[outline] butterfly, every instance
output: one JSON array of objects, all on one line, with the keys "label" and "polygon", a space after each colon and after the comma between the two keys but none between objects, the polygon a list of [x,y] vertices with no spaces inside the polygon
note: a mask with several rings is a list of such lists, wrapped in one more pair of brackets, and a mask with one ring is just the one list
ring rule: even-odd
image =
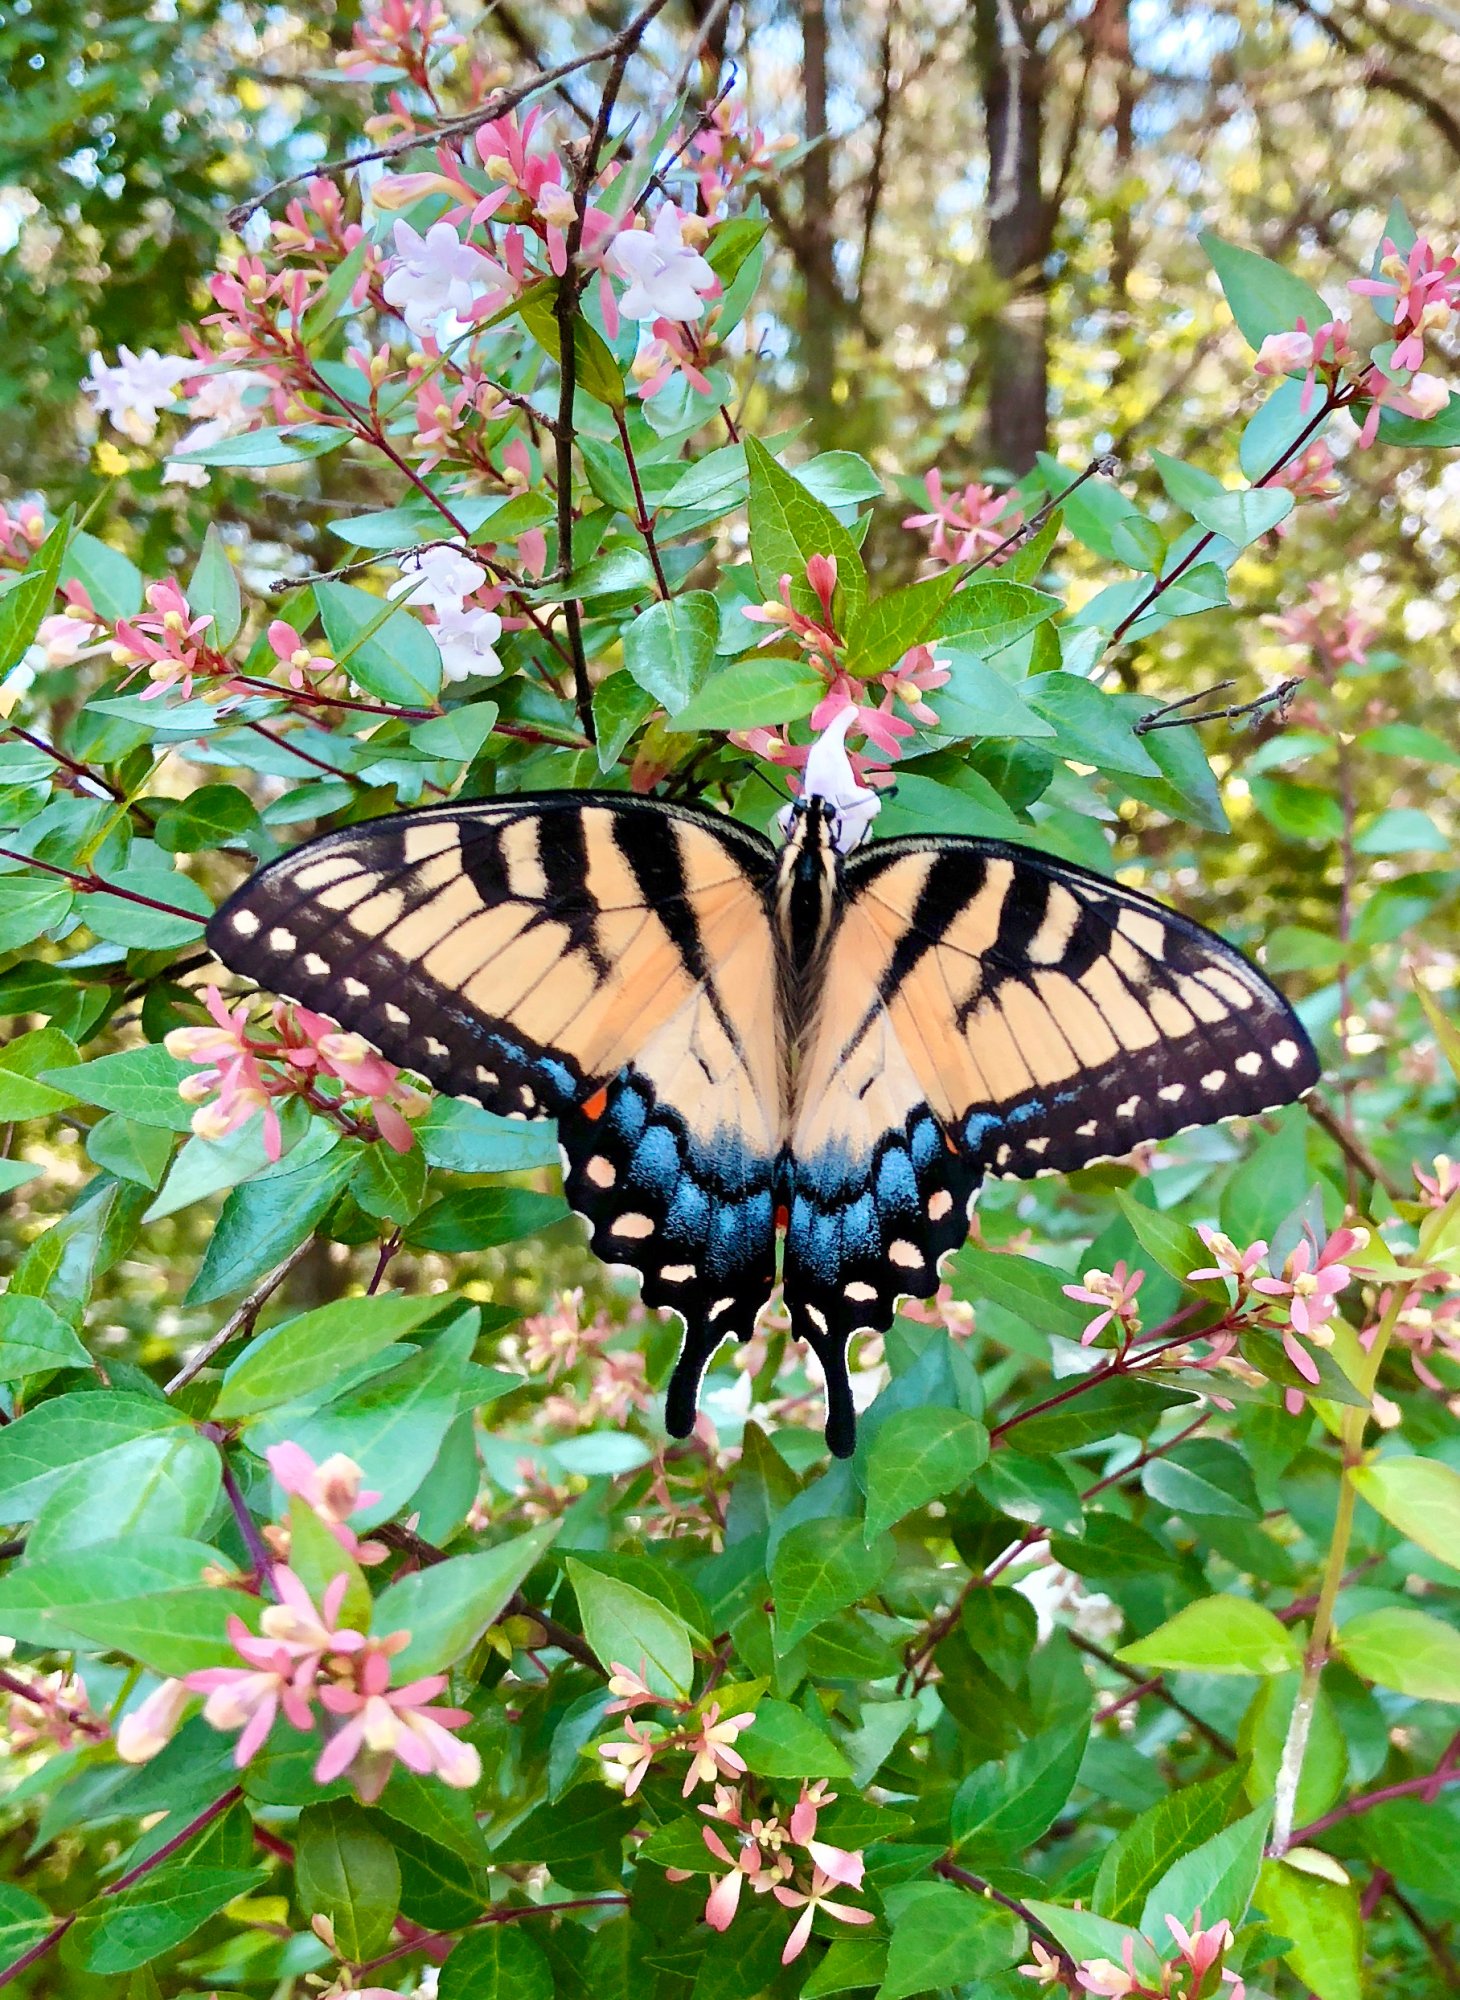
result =
[{"label": "butterfly", "polygon": [[597,1256],[640,1275],[645,1302],[677,1312],[685,1331],[665,1402],[670,1434],[689,1434],[706,1364],[727,1337],[747,1341],[780,1271],[792,1330],[817,1354],[825,1379],[829,1449],[850,1455],[856,1431],[845,1352],[853,1333],[889,1327],[899,1299],[936,1291],[940,1258],[963,1243],[980,1181],[1072,1170],[1197,1124],[1273,1108],[1300,1097],[1319,1077],[1313,1046],[1286,1001],[1235,948],[1149,897],[1034,849],[966,836],[876,839],[847,854],[835,802],[809,788],[786,815],[783,846],[721,814],[618,793],[554,792],[414,810],[334,831],[261,868],[212,918],[207,942],[227,967],[338,1020],[441,1089],[512,1118],[556,1118],[568,1200],[587,1221]]}]

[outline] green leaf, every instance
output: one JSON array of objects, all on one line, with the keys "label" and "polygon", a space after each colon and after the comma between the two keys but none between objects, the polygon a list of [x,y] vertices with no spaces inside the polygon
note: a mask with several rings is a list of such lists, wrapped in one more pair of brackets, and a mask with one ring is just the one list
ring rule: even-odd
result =
[{"label": "green leaf", "polygon": [[1159,777],[1161,771],[1133,731],[1133,719],[1124,712],[1119,698],[1112,697],[1077,675],[1057,671],[1036,675],[1021,685],[1021,696],[1053,726],[1058,754],[1074,761],[1091,764],[1104,771]]},{"label": "green leaf", "polygon": [[152,1535],[144,1545],[129,1543],[90,1548],[44,1559],[27,1560],[12,1567],[0,1581],[0,1630],[8,1637],[46,1648],[66,1647],[69,1616],[77,1607],[101,1610],[118,1603],[132,1603],[196,1585],[208,1569],[218,1566],[218,1553],[204,1543]]},{"label": "green leaf", "polygon": [[569,1558],[565,1567],[576,1598],[586,1641],[605,1669],[617,1661],[642,1677],[658,1694],[687,1699],[691,1691],[694,1669],[691,1635],[683,1620],[666,1606],[636,1588]]},{"label": "green leaf", "polygon": [[161,1676],[173,1677],[225,1663],[234,1657],[227,1631],[228,1620],[236,1615],[255,1630],[260,1607],[259,1600],[239,1590],[206,1586],[157,1593],[142,1600],[73,1606],[54,1614],[58,1622],[88,1640],[96,1651],[116,1652],[137,1661]]},{"label": "green leaf", "polygon": [[203,548],[186,589],[188,605],[195,616],[209,615],[213,621],[205,636],[208,644],[225,652],[232,644],[242,625],[242,603],[237,573],[229,557],[216,523],[209,523]]},{"label": "green leaf", "polygon": [[1176,1948],[1165,1920],[1168,1915],[1190,1927],[1194,1911],[1200,1909],[1203,1927],[1208,1929],[1225,1919],[1236,1931],[1245,1916],[1257,1882],[1273,1810],[1266,1804],[1215,1834],[1193,1850],[1177,1859],[1150,1890],[1142,1909],[1138,1927],[1147,1936],[1159,1941],[1164,1955],[1173,1956]]},{"label": "green leaf", "polygon": [[0,1382],[15,1382],[29,1375],[73,1367],[90,1368],[91,1357],[68,1323],[41,1299],[21,1296],[0,1297]]},{"label": "green leaf", "polygon": [[23,659],[52,603],[70,538],[74,510],[69,508],[56,522],[15,585],[0,598],[0,681]]},{"label": "green leaf", "polygon": [[1356,1468],[1351,1475],[1355,1489],[1370,1505],[1408,1539],[1451,1568],[1460,1569],[1460,1472],[1439,1460],[1414,1456],[1387,1458]]},{"label": "green leaf", "polygon": [[961,1988],[1008,1968],[1025,1948],[1027,1931],[1009,1912],[948,1882],[917,1882],[886,1894],[894,1928],[887,1951],[886,1970],[876,2000],[908,2000],[908,1996],[942,1988]]},{"label": "green leaf", "polygon": [[1417,808],[1390,808],[1364,820],[1354,839],[1355,851],[1366,854],[1390,854],[1412,852],[1448,853],[1452,844],[1431,815]]},{"label": "green leaf", "polygon": [[1072,492],[1064,490],[1081,476],[1045,453],[1038,454],[1038,464],[1051,495],[1061,495],[1060,508],[1068,530],[1093,553],[1107,561],[1118,560],[1113,531],[1118,524],[1146,519],[1133,501],[1102,475],[1085,478]]},{"label": "green leaf", "polygon": [[187,1293],[186,1305],[204,1304],[253,1284],[310,1235],[354,1170],[356,1154],[350,1144],[341,1144],[323,1157],[292,1169],[288,1157],[280,1163],[283,1171],[270,1171],[232,1190],[224,1202],[201,1265]]},{"label": "green leaf", "polygon": [[353,433],[346,427],[321,424],[301,424],[263,428],[223,438],[189,451],[180,451],[172,455],[177,463],[209,466],[274,467],[315,459],[338,449],[350,441]]},{"label": "green leaf", "polygon": [[189,1130],[193,1109],[177,1094],[180,1082],[198,1074],[198,1066],[172,1057],[158,1044],[68,1066],[64,1073],[66,1094],[82,1102],[124,1115],[140,1123],[180,1132]]},{"label": "green leaf", "polygon": [[389,1941],[400,1900],[401,1871],[390,1841],[371,1817],[350,1801],[337,1800],[306,1808],[299,1818],[295,1839],[295,1882],[301,1908],[307,1916],[322,1915],[331,1922],[340,1955],[356,1963],[375,1954]]},{"label": "green leaf", "polygon": [[1058,1406],[1027,1417],[1018,1411],[1006,1421],[1008,1437],[1019,1452],[1031,1455],[1069,1451],[1124,1432],[1140,1434],[1150,1430],[1165,1410],[1195,1400],[1178,1390],[1125,1375],[1104,1378]]},{"label": "green leaf", "polygon": [[1256,351],[1268,334],[1295,329],[1298,319],[1303,318],[1310,332],[1331,320],[1332,313],[1320,294],[1293,273],[1250,250],[1227,243],[1209,231],[1201,234],[1198,240],[1214,268],[1237,325],[1250,346]]},{"label": "green leaf", "polygon": [[67,882],[53,878],[18,875],[0,878],[0,952],[7,952],[32,941],[64,922],[71,912],[76,899],[75,892]]},{"label": "green leaf", "polygon": [[478,700],[455,708],[444,714],[411,726],[410,741],[413,748],[453,763],[469,764],[479,755],[492,733],[499,713],[498,703],[487,700]]},{"label": "green leaf", "polygon": [[514,1187],[485,1187],[459,1190],[432,1203],[404,1232],[409,1247],[455,1253],[516,1241],[555,1225],[569,1213],[562,1197]]},{"label": "green leaf", "polygon": [[756,1702],[754,1723],[740,1734],[736,1745],[751,1769],[762,1777],[790,1779],[843,1778],[851,1776],[848,1762],[830,1736],[807,1716],[785,1701],[763,1698]]},{"label": "green leaf", "polygon": [[931,639],[959,580],[959,571],[952,568],[884,595],[869,605],[847,634],[846,671],[867,679],[892,667],[908,649]]},{"label": "green leaf", "polygon": [[1077,1341],[1090,1315],[1086,1307],[1064,1296],[1062,1286],[1073,1281],[1067,1273],[1015,1254],[983,1250],[965,1244],[947,1268],[956,1295],[976,1301],[984,1298],[1007,1309],[1047,1332]]},{"label": "green leaf", "polygon": [[109,1113],[87,1134],[86,1149],[89,1157],[101,1168],[151,1190],[159,1185],[171,1157],[173,1136],[165,1130],[128,1119],[120,1114]]},{"label": "green leaf", "polygon": [[1067,1469],[1055,1459],[1026,1456],[1013,1447],[997,1451],[975,1475],[974,1488],[991,1507],[1015,1520],[1047,1526],[1057,1533],[1078,1534],[1084,1520],[1078,1491]]},{"label": "green leaf", "polygon": [[78,581],[85,587],[96,610],[105,618],[132,617],[141,607],[143,600],[143,579],[135,563],[119,549],[83,530],[73,536],[60,570],[59,583]]},{"label": "green leaf", "polygon": [[1329,842],[1340,838],[1343,830],[1343,813],[1338,799],[1331,791],[1268,775],[1260,775],[1249,779],[1250,794],[1255,805],[1276,831],[1288,838]]},{"label": "green leaf", "polygon": [[[1176,1862],[1222,1831],[1231,1808],[1242,1797],[1244,1768],[1240,1763],[1221,1771],[1210,1779],[1177,1787],[1132,1822],[1103,1853],[1093,1893],[1093,1907],[1098,1914],[1121,1923],[1137,1923],[1149,1895]],[[1188,1923],[1190,1910],[1180,1920]]]},{"label": "green leaf", "polygon": [[166,1867],[116,1896],[100,1898],[78,1919],[70,1944],[90,1972],[115,1975],[138,1967],[176,1948],[206,1921],[264,1879],[264,1870],[199,1866],[184,1859]]},{"label": "green leaf", "polygon": [[806,662],[777,656],[755,655],[715,672],[666,725],[671,732],[682,733],[744,729],[798,720],[810,714],[825,693],[825,682]]},{"label": "green leaf", "polygon": [[190,1429],[137,1438],[98,1459],[77,1464],[51,1493],[37,1515],[27,1543],[27,1556],[38,1560],[93,1544],[113,1543],[130,1536],[187,1537],[201,1533],[211,1514],[220,1491],[221,1469],[218,1451]]},{"label": "green leaf", "polygon": [[1152,455],[1170,498],[1204,528],[1232,542],[1239,550],[1273,529],[1292,512],[1294,497],[1285,487],[1226,489],[1219,480],[1157,450]]},{"label": "green leaf", "polygon": [[159,846],[169,853],[192,852],[222,846],[257,828],[260,820],[254,804],[237,786],[226,784],[204,785],[181,800],[167,800],[158,816],[154,836]]},{"label": "green leaf", "polygon": [[367,1215],[399,1225],[409,1223],[422,1206],[426,1182],[426,1163],[420,1149],[413,1145],[405,1154],[382,1142],[365,1145],[352,1178],[350,1190],[356,1203]]},{"label": "green leaf", "polygon": [[883,1938],[862,1931],[833,1939],[825,1955],[800,1987],[800,2000],[822,2000],[822,1996],[881,1986],[886,1970],[889,1943]]},{"label": "green leaf", "polygon": [[719,608],[713,596],[705,591],[692,591],[673,599],[652,604],[635,618],[622,634],[626,672],[639,687],[654,697],[671,716],[677,715],[699,693],[714,663],[719,630]]},{"label": "green leaf", "polygon": [[1391,722],[1360,732],[1355,739],[1356,748],[1448,767],[1460,767],[1460,749],[1448,742],[1436,732],[1419,725],[1403,722]]},{"label": "green leaf", "polygon": [[44,1402],[0,1430],[0,1520],[15,1522],[31,1519],[73,1466],[98,1460],[140,1437],[177,1429],[185,1420],[160,1398],[123,1391],[103,1390],[69,1395]]},{"label": "green leaf", "polygon": [[939,733],[946,736],[1032,738],[1053,737],[1054,727],[1034,712],[996,669],[974,654],[952,644],[946,655],[940,643],[937,658],[947,661],[949,680],[934,692]]},{"label": "green leaf", "polygon": [[1431,1614],[1406,1607],[1381,1607],[1345,1621],[1336,1643],[1341,1657],[1360,1677],[1416,1699],[1460,1703],[1460,1631]]},{"label": "green leaf", "polygon": [[866,574],[855,542],[833,513],[754,438],[744,440],[749,477],[749,518],[751,555],[759,588],[768,602],[778,600],[780,576],[789,574],[791,601],[802,612],[818,618],[825,616],[805,576],[806,560],[815,555],[832,556],[839,566],[835,604],[843,629],[853,626],[866,604]]},{"label": "green leaf", "polygon": [[[470,1312],[459,1323],[434,1336],[430,1345],[314,1409],[286,1404],[261,1420],[249,1437],[249,1448],[260,1455],[273,1444],[293,1439],[319,1461],[342,1451],[362,1466],[365,1487],[380,1491],[379,1500],[353,1517],[357,1527],[386,1519],[413,1494],[430,1471],[465,1394],[477,1320]],[[479,1404],[514,1384],[515,1378],[478,1373],[470,1378]]]},{"label": "green leaf", "polygon": [[553,2000],[555,1987],[550,1963],[522,1926],[502,1923],[468,1933],[458,1940],[440,1972],[438,1990],[439,2000]]},{"label": "green leaf", "polygon": [[1251,1473],[1241,1453],[1232,1446],[1213,1439],[1196,1438],[1151,1461],[1142,1471],[1141,1484],[1149,1496],[1163,1506],[1186,1516],[1216,1516],[1260,1520],[1263,1512]]},{"label": "green leaf", "polygon": [[393,1583],[377,1601],[374,1624],[377,1631],[409,1630],[411,1642],[398,1657],[393,1672],[398,1682],[441,1671],[462,1658],[500,1615],[509,1600],[551,1544],[561,1524],[554,1520],[489,1550],[453,1557]]},{"label": "green leaf", "polygon": [[225,1373],[212,1413],[219,1420],[245,1418],[309,1394],[406,1335],[449,1303],[443,1295],[394,1295],[341,1299],[281,1323],[255,1338]]},{"label": "green leaf", "polygon": [[1129,1665],[1165,1671],[1186,1670],[1220,1674],[1265,1675],[1284,1672],[1301,1665],[1301,1648],[1296,1637],[1267,1609],[1246,1598],[1220,1594],[1195,1601],[1144,1638],[1121,1649],[1117,1657]]},{"label": "green leaf", "polygon": [[76,1100],[76,1094],[69,1086],[70,1075],[79,1067],[76,1046],[56,1027],[43,1027],[18,1036],[0,1048],[0,1123],[44,1117]]},{"label": "green leaf", "polygon": [[516,1120],[494,1115],[468,1101],[438,1095],[424,1119],[413,1127],[427,1165],[465,1173],[497,1173],[559,1163],[555,1125],[545,1120]]},{"label": "green leaf", "polygon": [[961,1783],[953,1799],[950,1828],[954,1848],[962,1855],[988,1855],[1004,1863],[1033,1844],[1052,1825],[1074,1788],[1089,1736],[1089,1720],[1083,1714],[1021,1744],[1009,1757],[980,1766]]},{"label": "green leaf", "polygon": [[600,772],[612,771],[635,734],[656,712],[659,706],[654,697],[638,686],[626,671],[610,674],[594,688],[593,709],[597,739],[597,759]]},{"label": "green leaf", "polygon": [[1283,1957],[1297,1980],[1322,2000],[1363,2000],[1363,1931],[1356,1888],[1305,1872],[1286,1862],[1269,1861],[1262,1867],[1256,1899],[1271,1931],[1292,1941]]},{"label": "green leaf", "polygon": [[334,657],[367,692],[384,702],[413,707],[434,705],[441,691],[442,665],[438,646],[423,623],[411,611],[347,584],[333,581],[313,584],[313,595]]},{"label": "green leaf", "polygon": [[782,1655],[827,1618],[873,1593],[891,1569],[895,1551],[886,1539],[869,1548],[860,1522],[853,1518],[825,1517],[797,1523],[781,1537],[771,1562],[769,1576],[775,1607],[776,1646]]},{"label": "green leaf", "polygon": [[988,1434],[983,1424],[955,1409],[932,1407],[896,1412],[878,1429],[869,1450],[866,1467],[867,1513],[864,1536],[869,1545],[886,1529],[931,1500],[959,1490],[988,1456]]},{"label": "green leaf", "polygon": [[1025,1908],[1077,1962],[1099,1957],[1121,1966],[1126,1945],[1130,1945],[1133,1964],[1142,1981],[1158,1986],[1164,1983],[1162,1965],[1150,1941],[1134,1928],[1082,1909],[1073,1909],[1036,1899],[1026,1899]]},{"label": "green leaf", "polygon": [[1002,579],[972,582],[956,593],[937,623],[937,638],[984,657],[996,653],[1048,620],[1060,607],[1060,599],[1029,586]]},{"label": "green leaf", "polygon": [[815,497],[831,508],[847,508],[884,497],[883,483],[865,458],[852,451],[839,450],[825,452],[793,470],[793,476]]}]

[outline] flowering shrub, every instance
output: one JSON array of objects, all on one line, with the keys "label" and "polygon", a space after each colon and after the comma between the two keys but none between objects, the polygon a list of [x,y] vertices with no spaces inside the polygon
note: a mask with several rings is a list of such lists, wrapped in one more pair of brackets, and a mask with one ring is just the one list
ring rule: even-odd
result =
[{"label": "flowering shrub", "polygon": [[[1396,213],[1368,275],[1335,274],[1368,330],[1253,251],[1211,239],[1208,253],[1252,362],[1236,461],[1159,455],[1137,498],[1117,465],[1047,459],[1015,483],[962,462],[886,465],[787,438],[750,333],[783,148],[734,96],[657,101],[652,6],[573,74],[597,79],[585,131],[529,71],[499,76],[434,0],[385,0],[362,14],[338,71],[361,97],[367,168],[310,173],[239,222],[177,351],[96,353],[82,384],[115,483],[84,521],[36,496],[1,511],[0,1169],[8,1284],[0,1309],[6,1837],[0,1976],[38,1992],[695,2000],[850,1993],[1358,1999],[1366,1940],[1385,1992],[1420,1992],[1460,1911],[1454,1708],[1460,1701],[1460,1039],[1455,1000],[1452,745],[1392,711],[1383,692],[1391,606],[1307,568],[1306,527],[1341,506],[1354,453],[1460,442],[1447,364],[1460,267]],[[821,1386],[772,1305],[743,1349],[715,1358],[694,1436],[669,1445],[657,1402],[677,1341],[566,1227],[551,1131],[440,1097],[320,1012],[227,985],[199,942],[207,915],[246,871],[304,836],[397,806],[587,785],[697,801],[769,830],[808,774],[836,793],[843,833],[973,832],[1137,879],[1225,925],[1289,983],[1328,1069],[1311,1104],[1137,1152],[1059,1183],[991,1184],[938,1293],[856,1348],[857,1456],[828,1464],[817,1427]],[[1233,702],[1143,693],[1155,634],[1231,607],[1263,635],[1274,677]],[[1202,860],[1265,840],[1302,857],[1273,934],[1203,901]],[[124,471],[160,505],[218,504],[218,522],[185,562],[133,528]],[[237,526],[275,489],[328,526],[281,553]]]}]

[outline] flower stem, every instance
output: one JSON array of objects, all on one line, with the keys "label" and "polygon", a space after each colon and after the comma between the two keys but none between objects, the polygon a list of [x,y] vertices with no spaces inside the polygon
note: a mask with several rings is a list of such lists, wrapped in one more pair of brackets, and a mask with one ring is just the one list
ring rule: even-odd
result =
[{"label": "flower stem", "polygon": [[[1341,1422],[1342,1471],[1335,1519],[1299,1684],[1276,1780],[1273,1823],[1268,1852],[1277,1859],[1292,1845],[1296,1802],[1323,1668],[1329,1655],[1335,1603],[1343,1582],[1358,1496],[1352,1474],[1362,1461],[1364,1433],[1370,1413],[1368,1402],[1362,1407],[1346,1407]],[[1394,1288],[1366,1358],[1363,1379],[1353,1385],[1370,1399],[1377,1377],[1403,1303],[1406,1288],[1401,1283]]]}]

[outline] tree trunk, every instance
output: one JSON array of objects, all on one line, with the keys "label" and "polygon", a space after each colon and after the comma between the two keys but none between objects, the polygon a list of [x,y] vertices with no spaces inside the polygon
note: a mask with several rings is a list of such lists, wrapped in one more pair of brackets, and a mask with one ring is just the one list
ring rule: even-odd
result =
[{"label": "tree trunk", "polygon": [[[990,161],[987,248],[991,269],[1008,287],[1001,307],[983,329],[982,344],[987,402],[987,447],[994,467],[1018,477],[1030,469],[1047,440],[1048,351],[1048,301],[1043,265],[1049,251],[1052,220],[1041,187],[1043,118],[1041,66],[1032,45],[1022,0],[976,0],[975,53],[984,107]],[[1017,28],[1023,53],[1001,45],[1001,21]]]},{"label": "tree trunk", "polygon": [[802,209],[799,254],[804,293],[804,315],[801,341],[805,396],[814,434],[824,447],[829,441],[835,412],[833,394],[839,297],[835,275],[830,156],[826,142],[828,89],[827,67],[828,31],[825,0],[802,0],[804,124],[806,140],[816,141],[802,163]]}]

